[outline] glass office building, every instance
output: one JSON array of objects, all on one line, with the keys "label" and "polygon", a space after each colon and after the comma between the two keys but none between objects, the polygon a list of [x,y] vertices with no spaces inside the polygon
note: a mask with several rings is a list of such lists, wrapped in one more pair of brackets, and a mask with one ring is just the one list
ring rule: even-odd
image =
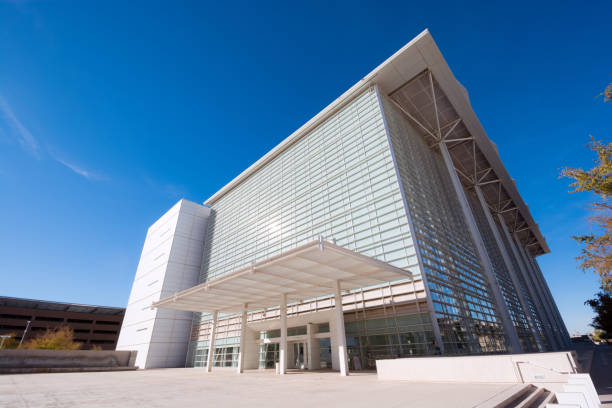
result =
[{"label": "glass office building", "polygon": [[[337,368],[343,364],[352,370],[374,368],[376,359],[417,356],[550,351],[567,347],[569,336],[535,258],[549,250],[544,239],[471,107],[465,89],[457,82],[429,34],[426,30],[202,205],[183,200],[150,228],[130,298],[119,347],[142,350],[140,367],[193,366],[272,368],[280,360],[285,367],[300,369]],[[314,244],[337,251],[337,261],[312,259],[300,254]],[[367,282],[365,272],[343,278],[358,261],[389,273]],[[253,284],[241,290],[229,290],[232,281],[253,279]],[[272,305],[267,298],[289,295],[289,300]],[[272,278],[257,281],[258,270]]]}]

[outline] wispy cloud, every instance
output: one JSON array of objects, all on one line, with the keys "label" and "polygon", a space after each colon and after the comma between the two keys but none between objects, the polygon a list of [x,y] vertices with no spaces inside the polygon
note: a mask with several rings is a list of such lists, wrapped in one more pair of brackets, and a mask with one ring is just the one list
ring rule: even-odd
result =
[{"label": "wispy cloud", "polygon": [[68,162],[60,158],[54,157],[55,160],[71,170],[75,173],[88,179],[93,180],[105,180],[106,177],[93,173],[90,171]]},{"label": "wispy cloud", "polygon": [[90,180],[106,180],[107,178],[66,160],[52,149],[49,148],[43,149],[38,141],[17,117],[8,102],[0,95],[0,118],[6,123],[9,137],[16,140],[23,150],[31,154],[37,159],[41,159],[43,153],[47,153],[47,156],[71,170],[75,173]]},{"label": "wispy cloud", "polygon": [[0,96],[0,111],[6,122],[9,126],[12,134],[23,149],[37,158],[40,158],[38,141],[36,139],[29,130],[21,122],[16,116],[10,106],[2,96]]}]

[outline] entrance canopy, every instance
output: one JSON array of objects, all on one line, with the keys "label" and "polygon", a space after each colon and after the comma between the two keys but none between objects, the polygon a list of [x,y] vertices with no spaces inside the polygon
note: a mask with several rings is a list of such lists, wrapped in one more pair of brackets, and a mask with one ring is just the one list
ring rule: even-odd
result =
[{"label": "entrance canopy", "polygon": [[350,290],[412,277],[410,272],[375,259],[355,252],[321,239],[301,246],[284,253],[182,291],[152,304],[156,307],[199,312],[241,313],[245,308],[255,310],[278,306],[280,297],[285,294],[289,303],[333,294],[338,283],[341,289]]}]

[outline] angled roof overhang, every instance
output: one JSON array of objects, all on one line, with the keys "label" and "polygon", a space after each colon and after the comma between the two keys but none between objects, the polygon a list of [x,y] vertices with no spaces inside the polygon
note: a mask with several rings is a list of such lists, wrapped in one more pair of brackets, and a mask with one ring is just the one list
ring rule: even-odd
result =
[{"label": "angled roof overhang", "polygon": [[335,281],[339,281],[341,289],[350,290],[405,279],[409,279],[413,276],[407,271],[320,239],[301,246],[284,253],[185,290],[154,303],[153,307],[200,312],[240,313],[246,307],[250,310],[258,310],[278,306],[281,302],[281,295],[286,294],[288,303],[334,294]]},{"label": "angled roof overhang", "polygon": [[[222,196],[245,180],[252,174],[313,129],[369,87],[378,86],[380,92],[389,97],[414,119],[424,122],[426,128],[415,126],[426,137],[444,134],[456,143],[447,145],[462,181],[467,188],[472,188],[475,181],[480,184],[491,211],[501,214],[511,232],[516,232],[523,245],[535,256],[550,251],[545,240],[518,191],[514,180],[510,176],[502,163],[494,143],[490,140],[472,109],[467,92],[455,78],[429,32],[425,30],[357,83],[304,125],[207,200],[205,204],[212,205]],[[440,119],[439,125],[432,120],[436,109]],[[436,141],[432,140],[433,149]]]}]

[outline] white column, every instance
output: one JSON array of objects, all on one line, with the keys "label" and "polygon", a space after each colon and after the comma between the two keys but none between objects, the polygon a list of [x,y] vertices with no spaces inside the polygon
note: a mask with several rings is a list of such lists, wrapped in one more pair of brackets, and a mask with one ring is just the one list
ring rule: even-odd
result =
[{"label": "white column", "polygon": [[549,339],[550,345],[554,350],[558,350],[560,348],[557,340],[555,327],[549,311],[546,300],[538,283],[524,251],[521,243],[516,233],[513,234],[514,242],[520,255],[525,268],[526,273],[537,295],[533,302],[538,302],[543,312],[541,318],[546,320],[547,330],[547,336]]},{"label": "white column", "polygon": [[318,330],[319,324],[310,324],[311,328],[311,337],[309,353],[309,363],[312,368],[312,370],[316,370],[321,368],[320,357],[320,340],[314,336]]},{"label": "white column", "polygon": [[307,364],[306,366],[308,370],[312,370],[314,369],[312,356],[313,350],[314,332],[314,328],[312,323],[307,323],[307,339],[306,348]]},{"label": "white column", "polygon": [[487,219],[490,228],[492,232],[496,243],[501,253],[503,260],[516,292],[522,309],[537,346],[540,351],[544,351],[544,348],[541,342],[541,339],[533,321],[527,301],[526,301],[514,268],[501,237],[497,226],[489,209],[482,192],[480,186],[476,185],[475,190],[483,211]]},{"label": "white column", "polygon": [[570,337],[565,324],[553,296],[540,268],[539,264],[535,258],[533,258],[532,261],[534,268],[542,278],[545,284],[545,287],[550,296],[553,308],[553,311],[559,323],[561,332],[562,340],[563,344],[568,348],[571,348]]},{"label": "white column", "polygon": [[280,374],[284,375],[286,373],[287,365],[287,304],[287,298],[286,294],[281,294],[280,313],[280,330],[281,332],[279,350],[279,354]]},{"label": "white column", "polygon": [[209,336],[209,347],[207,359],[207,364],[206,371],[210,373],[212,371],[213,359],[215,347],[216,333],[217,329],[218,315],[218,311],[214,311],[212,315],[211,330]]},{"label": "white column", "polygon": [[334,307],[336,323],[338,351],[338,356],[341,376],[348,376],[348,356],[346,346],[346,339],[344,318],[343,314],[342,299],[340,285],[340,281],[335,281],[334,290],[335,305]]},{"label": "white column", "polygon": [[479,257],[487,280],[491,289],[493,298],[502,321],[503,328],[510,346],[511,352],[518,353],[521,351],[520,343],[514,326],[511,319],[500,289],[494,274],[492,265],[487,253],[485,246],[463,188],[457,175],[449,152],[445,144],[441,142],[440,150],[459,202],[467,225],[474,243],[476,251]]},{"label": "white column", "polygon": [[[514,257],[518,265],[520,271],[537,313],[541,324],[544,331],[546,323],[545,321],[546,317],[542,308],[541,302],[539,300],[539,296],[537,295],[526,270],[521,257],[517,248],[501,214],[498,214],[498,216],[502,230],[509,244]],[[545,332],[544,336],[549,337]]]},{"label": "white column", "polygon": [[563,319],[558,308],[557,304],[555,300],[539,265],[535,256],[532,260],[533,267],[541,278],[544,284],[545,289],[549,295],[555,316],[557,319],[560,331],[562,343],[568,348],[571,348],[570,337]]},{"label": "white column", "polygon": [[237,372],[242,374],[244,370],[246,347],[246,341],[247,317],[247,305],[245,304],[242,311],[241,321],[240,344]]},{"label": "white column", "polygon": [[551,311],[549,303],[545,293],[529,259],[530,256],[527,253],[525,249],[521,244],[520,240],[517,234],[515,232],[514,237],[519,247],[519,251],[523,257],[526,269],[530,275],[536,291],[538,291],[540,300],[546,313],[550,328],[554,346],[556,350],[560,350],[562,346],[560,342],[559,343],[557,324]]},{"label": "white column", "polygon": [[555,307],[554,300],[550,292],[547,284],[543,276],[537,268],[536,270],[535,262],[534,258],[528,255],[526,249],[525,251],[526,255],[532,271],[534,276],[538,283],[546,300],[546,304],[548,305],[550,315],[553,320],[552,323],[554,324],[556,336],[556,339],[560,349],[563,349],[565,345],[564,345],[562,328],[558,317],[555,312]]}]

